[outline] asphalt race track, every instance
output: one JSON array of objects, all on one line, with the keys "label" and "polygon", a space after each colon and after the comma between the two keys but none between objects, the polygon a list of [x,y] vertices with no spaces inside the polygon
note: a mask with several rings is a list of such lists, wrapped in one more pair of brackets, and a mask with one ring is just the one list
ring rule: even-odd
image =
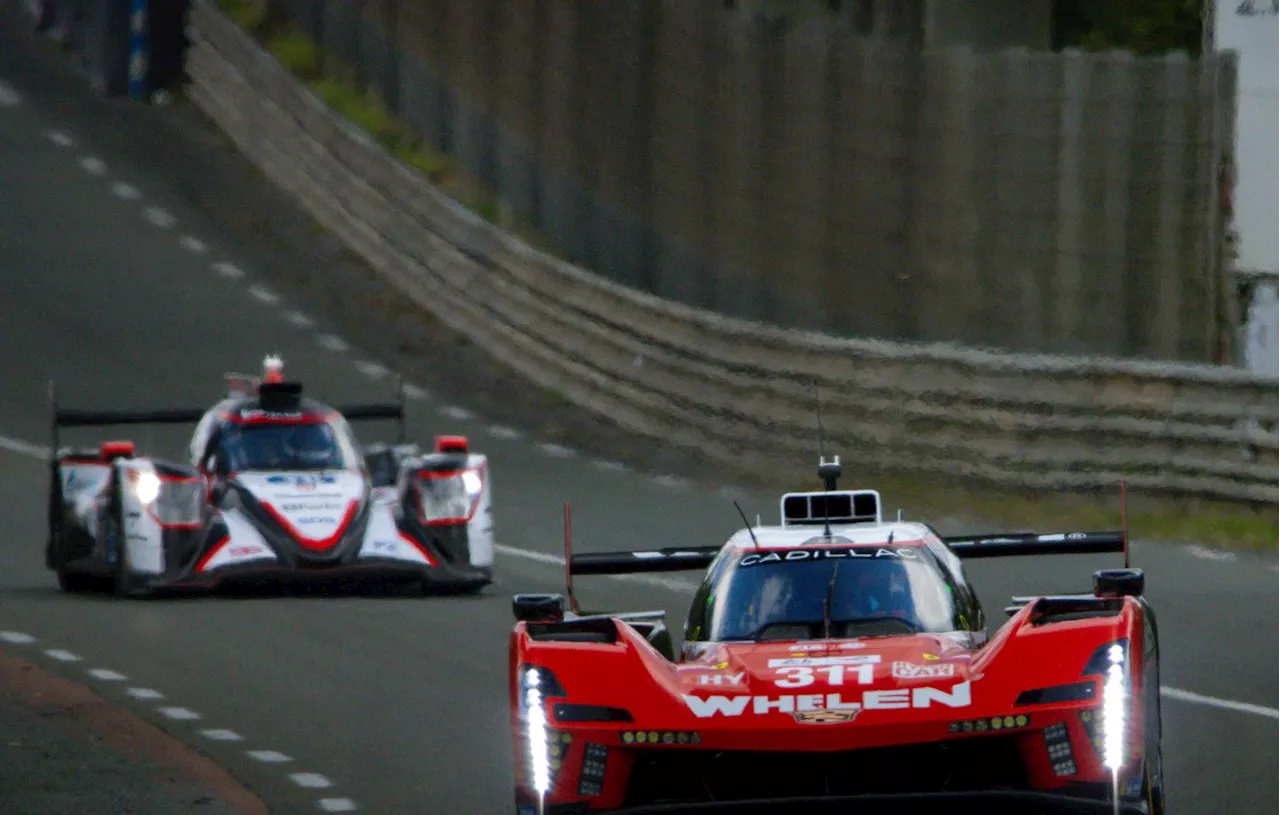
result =
[{"label": "asphalt race track", "polygon": [[[86,123],[64,113],[85,90],[26,55],[30,45],[11,31],[15,15],[0,9],[0,523],[0,647],[88,683],[210,754],[282,812],[347,811],[460,815],[510,812],[510,754],[505,681],[511,593],[560,588],[561,501],[573,500],[575,539],[583,550],[720,543],[737,525],[731,505],[716,487],[667,482],[539,443],[535,416],[515,434],[452,408],[469,406],[466,393],[422,394],[410,404],[412,433],[426,444],[437,432],[463,432],[491,459],[499,540],[499,585],[472,599],[377,596],[235,597],[143,602],[63,595],[43,565],[48,420],[44,383],[55,378],[66,405],[132,408],[206,405],[219,395],[223,371],[255,371],[264,353],[277,351],[313,394],[336,401],[366,401],[391,390],[384,370],[352,344],[335,342],[327,315],[311,312],[289,287],[256,276],[257,262],[272,249],[230,238],[231,231],[185,201],[164,173],[104,148]],[[1137,542],[1133,561],[1148,573],[1148,594],[1160,614],[1163,657],[1165,744],[1171,813],[1271,813],[1277,810],[1277,559]],[[1092,570],[1115,559],[1076,557],[974,564],[993,627],[1010,594],[1087,589]],[[579,581],[580,595],[625,609],[666,608],[678,632],[693,575],[653,579],[596,578]],[[132,436],[146,449],[177,455],[188,429],[140,428]],[[746,513],[776,520],[776,496],[748,495]]]}]

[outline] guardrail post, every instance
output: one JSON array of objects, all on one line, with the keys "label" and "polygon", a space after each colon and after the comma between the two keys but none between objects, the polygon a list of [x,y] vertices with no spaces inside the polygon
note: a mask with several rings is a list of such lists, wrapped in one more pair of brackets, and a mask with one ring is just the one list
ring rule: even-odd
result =
[{"label": "guardrail post", "polygon": [[147,77],[149,66],[148,9],[149,0],[131,0],[130,32],[129,81],[129,95],[136,99],[145,99],[147,92]]}]

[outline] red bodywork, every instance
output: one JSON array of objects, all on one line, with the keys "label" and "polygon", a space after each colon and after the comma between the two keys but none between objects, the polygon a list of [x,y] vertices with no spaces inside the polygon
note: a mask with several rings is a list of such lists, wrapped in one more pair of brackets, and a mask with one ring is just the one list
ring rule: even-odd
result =
[{"label": "red bodywork", "polygon": [[[695,656],[673,664],[620,617],[515,624],[510,643],[510,692],[518,811],[555,812],[560,804],[587,803],[566,812],[610,811],[641,805],[681,787],[682,772],[722,801],[731,796],[835,794],[830,776],[817,780],[832,759],[847,792],[900,792],[904,787],[963,789],[966,784],[1092,794],[1117,782],[1101,758],[1104,674],[1084,675],[1085,666],[1119,640],[1126,641],[1125,760],[1117,776],[1121,791],[1141,784],[1144,767],[1143,699],[1152,698],[1145,690],[1143,601],[1130,596],[1083,601],[1093,610],[1078,614],[1041,597],[1020,609],[982,647],[972,648],[952,635],[919,635],[823,641],[700,643]],[[522,679],[529,665],[550,671],[558,688],[542,675],[549,789],[538,796]],[[1074,701],[1018,704],[1021,693],[1080,683],[1092,684],[1092,692]],[[1069,765],[1058,751],[1056,773],[1044,735],[1064,725],[1070,742]],[[598,721],[565,721],[562,704],[616,708],[616,712],[578,708]],[[785,776],[789,784],[772,784],[770,773]],[[953,756],[958,765],[944,767],[940,756]]]}]

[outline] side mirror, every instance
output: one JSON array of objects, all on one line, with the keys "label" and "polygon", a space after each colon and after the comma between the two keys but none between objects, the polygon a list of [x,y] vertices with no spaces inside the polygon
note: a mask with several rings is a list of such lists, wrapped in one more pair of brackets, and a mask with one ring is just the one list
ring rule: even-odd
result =
[{"label": "side mirror", "polygon": [[1145,579],[1144,572],[1140,569],[1112,569],[1096,571],[1094,575],[1094,596],[1098,598],[1112,598],[1128,596],[1142,597],[1145,587]]},{"label": "side mirror", "polygon": [[513,597],[513,612],[515,619],[519,622],[553,623],[564,621],[564,597],[559,594],[520,594]]}]

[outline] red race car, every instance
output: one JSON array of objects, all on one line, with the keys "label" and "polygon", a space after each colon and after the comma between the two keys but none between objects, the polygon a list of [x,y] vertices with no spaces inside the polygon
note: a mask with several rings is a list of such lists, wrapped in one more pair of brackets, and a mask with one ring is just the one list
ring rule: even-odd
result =
[{"label": "red race car", "polygon": [[[566,533],[569,611],[561,594],[516,595],[510,649],[510,698],[515,760],[515,808],[519,815],[586,813],[944,812],[1023,813],[1164,813],[1157,630],[1140,569],[1130,569],[1124,531],[943,537],[924,522],[885,522],[877,491],[838,491],[839,459],[819,464],[826,491],[783,495],[780,525],[742,528],[722,546],[572,555]],[[988,638],[985,615],[961,565],[964,558],[1124,551],[1126,568],[1097,571],[1091,594],[1014,598],[1007,622]],[[681,653],[675,655],[662,612],[585,614],[573,599],[572,576],[687,570],[706,570],[689,611]]]}]

